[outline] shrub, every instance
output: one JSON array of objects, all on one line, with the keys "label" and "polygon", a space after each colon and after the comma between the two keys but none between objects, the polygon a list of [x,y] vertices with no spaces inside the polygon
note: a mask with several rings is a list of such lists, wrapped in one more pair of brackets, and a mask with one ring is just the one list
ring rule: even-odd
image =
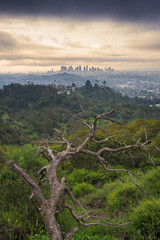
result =
[{"label": "shrub", "polygon": [[[100,226],[101,225],[97,226],[92,226],[85,228],[81,228],[80,231],[77,232],[74,237],[73,240],[114,240],[118,239],[113,236],[115,236],[115,229],[108,228],[104,226]],[[112,235],[113,237],[111,237]]]},{"label": "shrub", "polygon": [[94,236],[87,234],[82,233],[82,234],[77,235],[72,239],[75,240],[116,240],[117,238],[109,236],[109,235],[104,236],[100,235],[96,235]]},{"label": "shrub", "polygon": [[153,169],[147,172],[143,177],[142,187],[148,194],[153,196],[155,197],[160,194],[159,181],[160,183],[160,175],[159,170],[160,172],[160,167],[157,167],[158,171],[155,169]]},{"label": "shrub", "polygon": [[60,226],[61,230],[64,232],[69,232],[72,227],[76,227],[77,226],[77,222],[72,216],[69,210],[67,209],[63,209],[65,210],[61,213],[57,213],[56,216],[57,221]]},{"label": "shrub", "polygon": [[104,208],[106,204],[106,200],[107,194],[106,189],[104,187],[101,189],[94,189],[96,190],[92,192],[81,199],[81,202],[86,205],[93,208]]},{"label": "shrub", "polygon": [[73,194],[77,196],[81,196],[93,191],[94,189],[94,188],[91,184],[83,182],[78,184],[73,188]]},{"label": "shrub", "polygon": [[142,197],[142,193],[132,182],[128,182],[123,184],[119,184],[118,188],[117,188],[108,195],[107,204],[106,209],[113,212],[116,212],[120,210],[128,210],[128,209],[132,204],[132,206],[136,204]]},{"label": "shrub", "polygon": [[81,201],[82,201],[84,205],[85,204],[91,207],[102,208],[106,206],[106,201],[108,194],[109,194],[116,189],[119,184],[119,182],[117,181],[114,182],[105,184],[101,189],[95,189],[94,191],[87,195],[82,198]]},{"label": "shrub", "polygon": [[92,171],[82,168],[80,169],[74,169],[71,174],[70,173],[68,177],[67,175],[67,179],[71,188],[72,187],[77,183],[88,182],[86,183],[97,185],[95,184],[99,184],[103,185],[107,180],[107,182],[113,180],[113,178],[117,178],[117,175],[115,173],[109,172],[103,172],[102,170]]},{"label": "shrub", "polygon": [[28,236],[28,240],[50,240],[49,236],[47,235],[36,234],[33,236]]},{"label": "shrub", "polygon": [[75,186],[76,183],[79,183],[86,182],[90,184],[95,184],[100,182],[104,182],[105,180],[104,181],[105,177],[105,174],[100,172],[90,171],[83,168],[81,169],[74,169],[72,173],[67,177],[67,179],[71,187]]},{"label": "shrub", "polygon": [[[160,238],[160,207],[159,207],[154,203],[148,200],[144,200],[146,201],[141,202],[139,206],[134,208],[130,216],[130,220],[134,223],[133,224],[132,226],[137,234],[138,235],[143,235],[144,237],[144,239],[152,239],[152,240]],[[159,200],[158,198],[157,203],[160,204],[160,199]]]}]

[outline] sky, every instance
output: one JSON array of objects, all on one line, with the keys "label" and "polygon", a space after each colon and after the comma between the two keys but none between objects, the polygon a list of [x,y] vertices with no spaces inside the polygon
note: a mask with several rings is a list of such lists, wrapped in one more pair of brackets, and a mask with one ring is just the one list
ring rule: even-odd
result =
[{"label": "sky", "polygon": [[6,0],[1,0],[0,5],[0,73],[37,71],[42,72],[52,70],[50,69],[58,70],[61,65],[71,66],[85,65],[105,68],[110,66],[116,70],[130,70],[151,71],[153,70],[160,71],[160,0],[98,0],[83,0],[79,1],[75,0]]}]

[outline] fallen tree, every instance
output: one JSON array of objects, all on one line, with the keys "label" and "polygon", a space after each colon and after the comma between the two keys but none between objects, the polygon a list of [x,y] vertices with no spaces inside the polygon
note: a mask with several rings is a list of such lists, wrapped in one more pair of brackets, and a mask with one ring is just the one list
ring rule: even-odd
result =
[{"label": "fallen tree", "polygon": [[[59,182],[57,175],[57,169],[62,162],[66,161],[76,154],[81,153],[88,154],[86,155],[94,156],[105,171],[117,172],[122,172],[127,173],[131,180],[146,196],[148,198],[160,207],[136,182],[134,179],[135,174],[127,169],[117,169],[109,168],[103,156],[104,152],[108,152],[112,153],[139,149],[141,151],[145,152],[155,168],[156,167],[149,154],[145,149],[145,146],[152,141],[147,139],[147,134],[145,131],[146,137],[146,141],[142,143],[138,140],[135,144],[129,145],[122,144],[123,146],[116,148],[110,148],[106,146],[101,148],[95,152],[88,149],[88,145],[92,140],[98,144],[107,143],[108,138],[112,138],[116,136],[111,136],[105,139],[98,141],[94,138],[95,136],[98,121],[102,119],[107,120],[111,122],[117,122],[111,118],[110,119],[110,115],[115,112],[123,112],[117,108],[111,111],[95,116],[94,120],[92,124],[87,122],[81,118],[69,113],[74,117],[78,119],[83,121],[84,125],[89,129],[89,134],[83,141],[79,139],[80,144],[76,146],[66,138],[64,132],[62,134],[58,129],[54,129],[55,134],[54,138],[43,143],[38,149],[37,155],[42,155],[48,160],[48,164],[39,170],[38,174],[40,178],[38,182],[34,181],[24,170],[12,161],[8,161],[7,164],[12,170],[20,176],[27,185],[31,188],[32,192],[31,199],[43,217],[46,229],[48,233],[51,240],[62,240],[63,234],[65,235],[65,240],[71,239],[79,229],[80,225],[86,227],[96,225],[100,225],[108,227],[117,228],[130,224],[130,222],[123,222],[123,219],[116,223],[111,223],[98,216],[95,215],[91,212],[86,211],[84,208],[75,197],[72,192],[68,185],[67,180],[63,177]],[[77,222],[77,227],[72,228],[68,233],[63,233],[60,228],[55,216],[57,210],[62,213],[66,208],[69,210],[72,216]],[[51,191],[50,196],[47,200],[41,188],[41,183],[45,180],[47,180]],[[56,144],[65,146],[64,150],[57,152],[48,145],[58,145]],[[73,205],[78,206],[81,210],[82,214],[78,215],[75,211]],[[72,205],[67,203],[67,196],[69,196],[72,202]],[[37,200],[35,204],[34,198]]]}]

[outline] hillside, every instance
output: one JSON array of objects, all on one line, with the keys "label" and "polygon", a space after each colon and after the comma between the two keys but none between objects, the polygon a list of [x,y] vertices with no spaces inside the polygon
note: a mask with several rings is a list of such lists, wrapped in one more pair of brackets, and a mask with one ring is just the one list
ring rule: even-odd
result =
[{"label": "hillside", "polygon": [[[72,86],[68,88],[29,84],[25,85],[13,84],[4,87],[0,92],[0,179],[1,183],[0,190],[1,197],[0,202],[1,213],[0,222],[0,239],[5,240],[13,239],[30,240],[37,240],[48,239],[42,218],[38,213],[35,207],[30,201],[30,191],[21,179],[7,167],[6,162],[12,160],[21,167],[35,180],[39,183],[38,171],[48,163],[44,155],[39,156],[37,151],[41,142],[53,135],[53,127],[57,128],[62,132],[66,126],[65,137],[77,147],[88,134],[88,128],[84,127],[82,118],[91,123],[97,113],[105,112],[116,107],[122,108],[124,111],[118,111],[110,115],[104,121],[99,122],[94,139],[87,147],[91,151],[99,151],[103,146],[113,149],[137,143],[141,144],[150,139],[145,146],[144,151],[137,149],[131,149],[127,151],[102,153],[105,163],[109,168],[128,169],[134,174],[134,180],[158,204],[160,203],[159,180],[160,150],[160,113],[159,108],[147,106],[155,101],[126,98],[107,87],[92,86],[87,81],[84,87],[78,88]],[[86,229],[82,228],[75,236],[73,240],[109,240],[116,240],[120,239],[127,240],[158,239],[160,232],[159,218],[160,212],[158,205],[146,198],[142,191],[135,186],[127,174],[104,171],[95,157],[82,153],[78,153],[59,166],[57,170],[57,176],[59,180],[63,177],[67,178],[68,185],[76,197],[89,212],[95,210],[98,217],[105,217],[106,221],[117,223],[122,217],[124,222],[131,221],[133,225],[128,225],[118,229],[107,228],[102,226],[92,226]],[[77,225],[69,211],[65,210],[62,214],[57,211],[56,218],[63,232],[68,232],[70,228]],[[50,191],[47,183],[43,182],[41,186],[46,197],[50,197]],[[52,149],[57,153],[65,149],[65,145],[57,143]],[[79,214],[80,210],[76,206],[74,210]],[[150,156],[156,166],[156,170],[152,163]],[[67,202],[69,205],[71,200],[67,198]],[[105,142],[101,141],[106,138]]]},{"label": "hillside", "polygon": [[[158,239],[160,232],[160,225],[159,221],[160,213],[160,208],[146,197],[131,181],[127,174],[104,171],[95,157],[91,157],[82,153],[75,155],[59,166],[57,171],[58,179],[65,177],[71,190],[87,210],[92,212],[95,211],[97,216],[105,217],[105,220],[114,223],[123,219],[123,223],[131,220],[132,224],[116,229],[109,228],[101,226],[92,226],[86,229],[81,228],[79,232],[75,235],[74,240],[88,239],[95,240],[99,239],[106,240],[116,240],[121,239],[125,240]],[[35,145],[27,144],[20,146],[0,146],[0,182],[1,180],[0,193],[1,197],[0,202],[1,211],[0,224],[0,238],[4,240],[8,239],[35,240],[49,239],[44,228],[44,222],[34,206],[30,201],[29,197],[31,193],[27,185],[14,173],[6,166],[6,161],[11,159],[25,170],[34,180],[39,181],[37,173],[44,165],[48,164],[47,160],[43,157],[36,154],[39,145],[38,141]],[[101,143],[92,142],[88,144],[88,149],[92,151],[97,151],[105,146],[113,149],[119,147],[136,143],[142,144],[146,139],[146,132],[148,139],[153,139],[144,148],[149,152],[157,167],[156,170],[146,153],[138,150],[132,149],[118,153],[105,153],[103,156],[108,167],[120,169],[128,169],[134,173],[134,179],[138,185],[146,191],[149,196],[159,204],[160,202],[159,180],[160,162],[160,153],[156,146],[160,147],[160,120],[137,120],[131,123],[120,125],[114,124],[98,129],[95,136],[95,140],[100,141],[107,138],[109,140]],[[66,209],[62,214],[57,210],[56,217],[61,228],[64,232],[68,232],[70,228],[77,225],[70,212]],[[88,134],[88,129],[84,128],[66,138],[75,145],[79,144],[78,139],[84,139]],[[46,197],[50,196],[50,192],[47,183],[43,182],[41,187]],[[64,149],[64,144],[58,144],[51,148],[59,152]],[[79,207],[75,207],[75,212],[80,213]],[[69,205],[70,199],[66,199]],[[111,136],[115,137],[109,138]]]},{"label": "hillside", "polygon": [[[134,119],[145,119],[149,118],[156,119],[160,118],[160,111],[158,107],[149,107],[149,104],[154,104],[154,101],[148,100],[142,100],[137,98],[131,99],[128,97],[124,97],[119,93],[114,92],[113,90],[107,87],[99,87],[95,83],[94,87],[86,82],[85,87],[76,88],[75,86],[67,87],[59,86],[57,88],[51,85],[40,85],[26,84],[28,85],[13,84],[6,86],[0,90],[0,120],[1,124],[0,131],[1,135],[0,140],[0,144],[23,144],[39,138],[46,137],[52,135],[51,128],[56,127],[58,122],[67,126],[68,133],[72,133],[77,128],[77,124],[73,122],[75,118],[71,118],[69,113],[63,110],[67,110],[75,114],[79,114],[88,120],[92,118],[95,114],[105,112],[116,107],[118,107],[128,110],[134,117]],[[128,114],[122,116],[118,115],[114,116],[117,120],[121,120],[125,122],[133,121],[133,118]]]}]

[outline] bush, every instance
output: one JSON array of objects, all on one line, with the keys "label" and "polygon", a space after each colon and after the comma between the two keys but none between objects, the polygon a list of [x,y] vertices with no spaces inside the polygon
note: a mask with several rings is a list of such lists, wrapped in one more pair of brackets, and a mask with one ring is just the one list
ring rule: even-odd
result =
[{"label": "bush", "polygon": [[91,184],[83,182],[78,184],[73,188],[73,194],[77,196],[81,196],[91,192],[95,189],[94,188]]},{"label": "bush", "polygon": [[107,196],[119,186],[119,181],[115,181],[115,182],[105,184],[101,189],[96,189],[92,192],[81,199],[82,203],[91,207],[101,208],[100,209],[105,207],[106,206],[106,202]]},{"label": "bush", "polygon": [[79,183],[86,182],[90,184],[95,184],[100,182],[104,182],[105,180],[105,174],[100,172],[85,170],[87,169],[81,168],[83,169],[74,169],[72,173],[68,176],[67,175],[67,179],[71,187],[74,186],[75,186],[76,183]]},{"label": "bush", "polygon": [[[148,200],[144,200],[146,201],[141,202],[139,206],[134,208],[130,216],[130,219],[133,223],[132,227],[133,227],[135,232],[140,236],[140,235],[144,236],[144,239],[151,239],[153,240],[160,239],[160,207],[159,207],[154,203]],[[160,199],[159,199],[155,201],[160,205]],[[136,239],[141,239],[137,237]]]},{"label": "bush", "polygon": [[[0,228],[3,228],[2,231],[6,238],[10,237],[12,239],[26,239],[25,236],[31,233],[36,233],[39,228],[43,226],[42,218],[37,211],[35,207],[31,202],[29,198],[31,191],[28,187],[18,175],[11,170],[4,162],[1,167],[0,176],[0,204],[1,208],[0,223]],[[39,170],[39,168],[43,166],[43,159],[41,162],[39,157],[36,159],[34,151],[34,147],[28,144],[24,146],[16,148],[8,147],[5,156],[9,160],[13,160],[20,165],[27,171],[32,175]],[[37,220],[39,224],[36,226]]]},{"label": "bush", "polygon": [[96,190],[92,192],[81,199],[81,202],[86,205],[92,208],[104,208],[106,204],[106,199],[107,195],[106,188],[103,187],[102,189],[94,189]]},{"label": "bush", "polygon": [[27,144],[22,147],[10,148],[6,153],[6,158],[7,160],[11,160],[16,163],[21,167],[27,172],[33,172],[35,175],[39,169],[44,165],[46,164],[46,160],[43,159],[39,157],[36,157],[35,151],[35,147],[29,144]]},{"label": "bush", "polygon": [[159,184],[160,180],[160,167],[157,167],[158,171],[155,169],[153,169],[147,172],[143,177],[142,188],[150,195],[155,196],[153,197],[159,196],[160,192]]},{"label": "bush", "polygon": [[47,235],[36,234],[33,236],[28,236],[28,240],[50,240],[49,236]]},{"label": "bush", "polygon": [[[106,226],[102,226],[98,225],[100,226],[92,226],[85,228],[80,228],[80,231],[77,232],[74,237],[73,240],[114,240],[118,239],[113,236],[115,236],[115,229],[104,227]],[[113,237],[111,237],[112,235]]]},{"label": "bush", "polygon": [[65,210],[61,213],[57,213],[56,216],[57,221],[60,226],[61,230],[64,232],[69,232],[71,228],[75,227],[77,226],[77,222],[72,216],[69,210],[67,209],[63,209]]},{"label": "bush", "polygon": [[109,235],[104,236],[100,235],[95,235],[95,236],[87,234],[81,233],[79,234],[78,234],[72,239],[75,240],[116,240],[117,238],[109,236]]},{"label": "bush", "polygon": [[122,210],[128,210],[128,209],[132,204],[132,206],[136,204],[142,197],[142,193],[132,182],[128,182],[123,184],[124,183],[119,184],[118,188],[117,188],[108,195],[107,204],[106,209],[112,212],[116,212]]}]

